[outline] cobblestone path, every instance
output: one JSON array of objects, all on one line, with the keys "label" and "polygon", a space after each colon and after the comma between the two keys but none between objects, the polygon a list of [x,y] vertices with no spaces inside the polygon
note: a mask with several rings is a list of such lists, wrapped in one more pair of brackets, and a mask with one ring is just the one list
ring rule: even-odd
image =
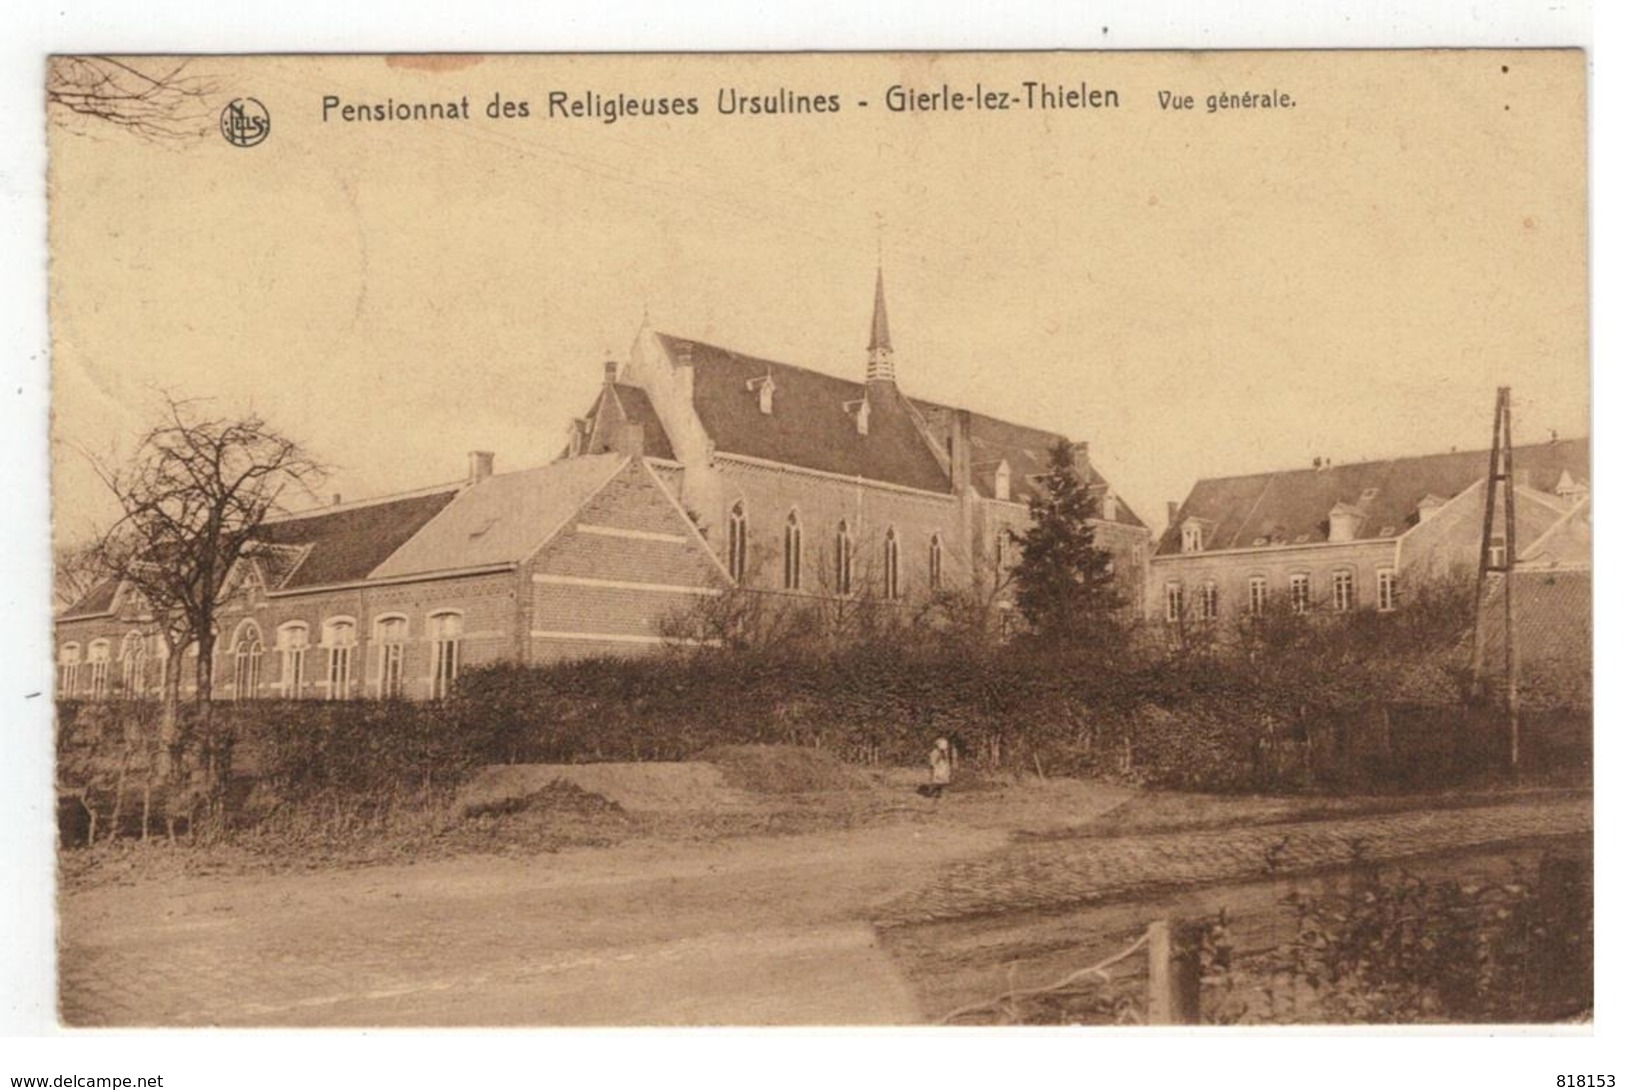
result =
[{"label": "cobblestone path", "polygon": [[1170,888],[1262,879],[1343,866],[1362,861],[1377,862],[1546,837],[1584,834],[1592,829],[1592,807],[1589,798],[1239,828],[1105,838],[1081,838],[1013,845],[976,859],[948,864],[925,884],[879,906],[874,917],[877,926],[890,927],[1016,911],[1039,910],[1146,895]]}]

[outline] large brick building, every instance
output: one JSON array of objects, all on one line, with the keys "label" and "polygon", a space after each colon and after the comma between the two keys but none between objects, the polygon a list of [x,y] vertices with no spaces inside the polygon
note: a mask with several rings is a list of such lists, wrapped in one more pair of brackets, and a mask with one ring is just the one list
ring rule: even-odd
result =
[{"label": "large brick building", "polygon": [[[1200,480],[1180,506],[1170,504],[1169,523],[1151,562],[1147,615],[1168,623],[1223,623],[1282,602],[1296,611],[1393,610],[1407,587],[1455,569],[1475,570],[1479,558],[1489,451],[1449,453]],[[1588,441],[1574,439],[1517,447],[1513,455],[1519,564],[1547,563],[1560,551],[1570,569],[1582,552],[1589,582]],[[1505,507],[1498,507],[1500,520],[1491,530],[1491,551],[1506,549]],[[1575,546],[1576,535],[1584,535],[1584,548]]]},{"label": "large brick building", "polygon": [[[291,516],[269,523],[236,573],[221,615],[215,667],[217,693],[224,698],[442,694],[461,666],[500,660],[537,662],[659,646],[668,617],[732,585],[772,594],[904,600],[959,586],[994,594],[1016,558],[1009,534],[1024,527],[1029,497],[1060,435],[905,396],[898,384],[882,283],[877,279],[865,379],[856,381],[641,329],[626,363],[609,363],[595,403],[572,427],[568,449],[550,466],[497,475],[490,454],[477,451],[461,484]],[[109,582],[57,618],[60,695],[93,697],[154,691],[166,666],[137,596]],[[1076,444],[1073,456],[1102,503],[1096,542],[1113,552],[1116,570],[1133,596],[1143,593],[1150,533],[1088,462],[1086,444]]]}]

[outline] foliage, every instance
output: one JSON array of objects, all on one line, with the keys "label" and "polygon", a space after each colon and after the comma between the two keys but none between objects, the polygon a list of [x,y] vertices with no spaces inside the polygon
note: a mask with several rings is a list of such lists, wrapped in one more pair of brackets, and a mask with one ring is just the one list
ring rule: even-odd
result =
[{"label": "foliage", "polygon": [[1011,534],[1021,549],[1021,557],[1013,572],[1016,606],[1038,637],[1073,642],[1101,641],[1115,635],[1120,612],[1124,604],[1113,573],[1110,552],[1095,546],[1092,520],[1099,517],[1098,502],[1076,467],[1071,444],[1059,440],[1050,452],[1050,465],[1028,503],[1032,522],[1027,532]]},{"label": "foliage", "polygon": [[1553,1022],[1581,1015],[1591,1008],[1593,919],[1590,853],[1580,856],[1548,853],[1536,878],[1517,873],[1502,879],[1430,879],[1403,870],[1389,875],[1363,867],[1346,891],[1317,896],[1294,892],[1286,899],[1295,919],[1294,936],[1284,947],[1249,962],[1234,958],[1223,919],[1214,922],[1204,949],[1207,1018],[1216,1021],[1379,1023],[1456,1022]]},{"label": "foliage", "polygon": [[163,62],[150,58],[141,61],[104,56],[60,55],[48,58],[46,72],[46,101],[56,122],[65,124],[71,119],[86,120],[127,132],[150,141],[173,141],[199,137],[212,127],[206,101],[214,89],[208,82],[187,73],[188,61]]}]

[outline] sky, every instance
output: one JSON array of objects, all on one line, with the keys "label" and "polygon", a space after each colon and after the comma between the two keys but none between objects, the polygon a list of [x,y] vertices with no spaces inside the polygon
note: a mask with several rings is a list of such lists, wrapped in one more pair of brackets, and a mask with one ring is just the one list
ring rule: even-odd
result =
[{"label": "sky", "polygon": [[[1199,478],[1487,445],[1496,385],[1511,385],[1519,440],[1587,434],[1590,408],[1587,315],[1584,66],[1579,53],[1514,52],[458,57],[439,63],[327,57],[197,59],[188,72],[212,84],[210,116],[239,95],[262,101],[273,123],[263,144],[236,148],[212,130],[196,140],[152,142],[101,124],[56,120],[49,132],[54,516],[58,540],[82,539],[114,514],[86,456],[126,458],[165,390],[226,411],[257,411],[336,468],[322,495],[358,499],[460,478],[470,449],[495,450],[499,472],[551,461],[596,394],[606,358],[623,358],[640,324],[760,356],[861,379],[876,265],[883,262],[899,382],[905,392],[1087,439],[1097,465],[1151,525]],[[884,107],[887,88],[1022,91],[1024,81],[1115,90],[1118,108],[893,112]],[[547,117],[550,94],[694,98],[696,117]],[[344,122],[321,104],[460,101],[471,102],[469,121]],[[838,95],[839,113],[765,117],[718,115],[718,91],[770,94]],[[1207,111],[1207,95],[1251,91],[1290,93],[1294,107]],[[495,95],[529,103],[530,117],[488,120],[482,108]],[[1195,110],[1163,109],[1158,92],[1193,96]]]}]

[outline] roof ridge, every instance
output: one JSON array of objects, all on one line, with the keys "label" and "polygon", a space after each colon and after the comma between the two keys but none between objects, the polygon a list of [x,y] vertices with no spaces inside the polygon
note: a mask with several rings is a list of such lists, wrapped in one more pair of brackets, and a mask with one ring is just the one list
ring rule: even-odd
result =
[{"label": "roof ridge", "polygon": [[[1340,470],[1393,464],[1406,461],[1416,461],[1455,456],[1489,456],[1490,447],[1476,449],[1397,455],[1329,465],[1318,468],[1312,465],[1308,466],[1209,476],[1198,478],[1198,483],[1210,481],[1231,481],[1262,477],[1278,477],[1290,474],[1322,474]],[[1512,447],[1514,454],[1548,448],[1554,445],[1589,441],[1589,435],[1517,445]]]},{"label": "roof ridge", "polygon": [[423,498],[445,492],[456,491],[466,486],[466,480],[443,483],[341,503],[322,506],[270,516],[262,520],[261,525],[281,524],[336,513],[345,512],[402,500]]}]

